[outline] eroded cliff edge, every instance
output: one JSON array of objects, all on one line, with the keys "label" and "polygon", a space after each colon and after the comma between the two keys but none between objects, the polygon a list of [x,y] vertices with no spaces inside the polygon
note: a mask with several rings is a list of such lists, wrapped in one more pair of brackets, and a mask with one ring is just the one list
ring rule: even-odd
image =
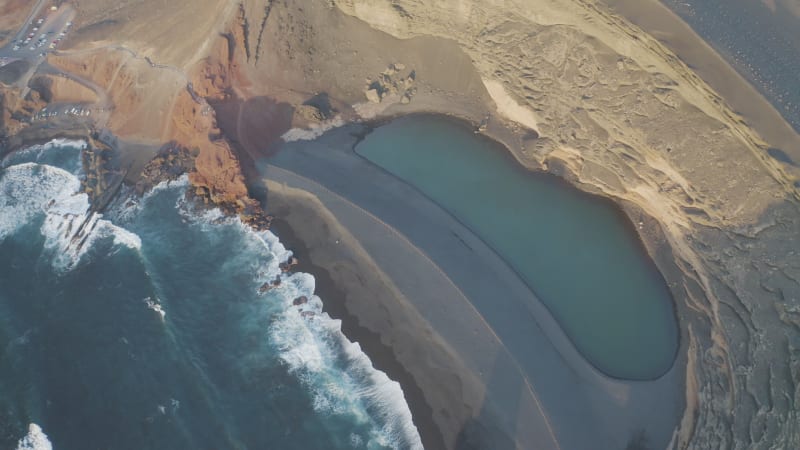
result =
[{"label": "eroded cliff edge", "polygon": [[[451,114],[470,120],[489,135],[505,143],[523,165],[560,174],[582,188],[616,199],[639,224],[642,237],[672,286],[688,348],[686,414],[674,441],[677,448],[738,448],[797,447],[800,395],[800,222],[798,169],[769,157],[769,144],[684,64],[655,39],[592,2],[563,0],[476,1],[357,0],[315,1],[248,0],[240,3],[211,0],[194,1],[190,8],[176,1],[160,12],[146,2],[126,2],[108,10],[101,1],[76,0],[78,32],[65,50],[47,60],[50,65],[89,81],[107,93],[111,112],[94,125],[140,147],[175,142],[197,154],[191,179],[201,196],[245,215],[259,214],[246,186],[247,160],[262,154],[274,140],[293,127],[322,129],[328,124],[423,111]],[[24,99],[5,94],[4,121],[11,135],[22,132],[26,118],[46,103],[35,89]]]}]

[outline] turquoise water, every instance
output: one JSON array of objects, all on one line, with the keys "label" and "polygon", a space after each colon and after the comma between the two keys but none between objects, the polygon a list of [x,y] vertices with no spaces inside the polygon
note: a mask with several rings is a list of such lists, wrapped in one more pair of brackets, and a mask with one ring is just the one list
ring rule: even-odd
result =
[{"label": "turquoise water", "polygon": [[636,237],[629,220],[610,202],[582,192],[552,176],[532,173],[518,165],[503,148],[448,119],[428,116],[413,116],[399,119],[376,129],[356,147],[356,152],[414,186],[443,207],[482,238],[509,263],[547,306],[578,349],[593,365],[611,376],[633,379],[647,379],[659,376],[671,367],[678,345],[678,331],[669,291],[662,277]]}]

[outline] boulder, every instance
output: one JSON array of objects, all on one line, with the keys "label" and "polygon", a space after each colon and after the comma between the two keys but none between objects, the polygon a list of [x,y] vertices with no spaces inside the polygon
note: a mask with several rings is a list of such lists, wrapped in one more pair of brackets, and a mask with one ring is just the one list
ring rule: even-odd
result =
[{"label": "boulder", "polygon": [[365,91],[365,94],[367,98],[367,100],[373,103],[380,103],[381,99],[380,95],[378,91],[379,90],[372,88],[374,89],[369,89]]}]

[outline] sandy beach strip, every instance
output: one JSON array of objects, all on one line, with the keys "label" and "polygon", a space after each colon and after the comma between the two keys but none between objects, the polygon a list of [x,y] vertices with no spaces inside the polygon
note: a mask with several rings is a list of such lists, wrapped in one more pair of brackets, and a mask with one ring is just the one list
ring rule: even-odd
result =
[{"label": "sandy beach strip", "polygon": [[[447,449],[463,438],[484,448],[623,448],[641,435],[653,446],[666,447],[683,409],[683,360],[661,378],[647,382],[630,382],[607,378],[583,360],[539,301],[504,261],[460,223],[413,188],[352,153],[355,131],[347,127],[329,132],[317,141],[287,144],[275,158],[258,162],[270,188],[269,198],[286,189],[303,191],[318,201],[316,211],[346,230],[402,295],[408,313],[402,330],[386,326],[386,321],[364,313],[359,299],[345,300],[345,307],[362,326],[376,331],[415,381],[433,414]],[[455,357],[434,363],[422,353],[402,353],[409,346],[428,351],[425,330],[432,330],[433,336]],[[439,373],[444,368],[453,378],[444,385],[450,390],[454,382],[470,388],[446,397],[439,394],[443,384]],[[318,258],[337,259],[319,244],[307,248],[314,263],[332,267]],[[308,236],[309,221],[285,219],[297,236]],[[368,301],[382,303],[383,315],[396,299],[379,298]],[[284,201],[290,211],[293,203],[286,197]],[[374,275],[370,273],[359,273],[364,280]]]},{"label": "sandy beach strip", "polygon": [[788,153],[795,159],[800,158],[800,137],[772,104],[724,58],[675,13],[658,0],[601,0],[614,12],[622,16],[656,38],[674,53],[721,96],[720,101],[724,101],[735,111],[771,145]]},{"label": "sandy beach strip", "polygon": [[[515,414],[520,407],[523,411],[521,419],[526,425],[521,436],[515,436],[513,421],[503,421],[503,408],[494,398],[487,403],[487,384],[482,375],[493,370],[492,364],[475,368],[475,358],[463,359],[442,337],[386,275],[360,244],[322,203],[319,198],[305,190],[292,187],[286,181],[293,176],[285,172],[286,178],[267,182],[269,203],[285,221],[284,227],[279,220],[276,234],[289,245],[294,244],[300,249],[299,258],[312,262],[311,267],[297,267],[318,276],[317,294],[323,298],[326,312],[343,320],[343,330],[349,339],[359,343],[378,369],[385,371],[392,379],[400,382],[426,448],[528,448],[559,449],[537,399],[522,387],[512,359],[491,333],[481,329],[481,319],[468,309],[452,311],[452,318],[465,327],[447,334],[456,342],[478,354],[498,358],[496,364],[510,380],[496,382],[497,388],[508,389],[507,399],[512,399],[519,408],[508,408]],[[328,198],[326,203],[340,202],[335,209],[352,217],[361,235],[372,234],[370,249],[377,244],[384,249],[382,255],[395,260],[389,272],[403,280],[404,292],[428,302],[441,314],[449,314],[449,308],[441,303],[460,295],[456,287],[399,236],[345,200]],[[322,192],[296,178],[294,185],[303,185],[313,191]]]}]

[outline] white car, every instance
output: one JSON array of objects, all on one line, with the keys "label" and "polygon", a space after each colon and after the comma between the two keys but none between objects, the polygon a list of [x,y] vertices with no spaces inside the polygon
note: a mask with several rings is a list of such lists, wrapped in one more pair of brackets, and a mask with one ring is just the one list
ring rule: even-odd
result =
[{"label": "white car", "polygon": [[13,51],[17,51],[21,48],[20,47],[19,45],[15,45],[13,48]]}]

